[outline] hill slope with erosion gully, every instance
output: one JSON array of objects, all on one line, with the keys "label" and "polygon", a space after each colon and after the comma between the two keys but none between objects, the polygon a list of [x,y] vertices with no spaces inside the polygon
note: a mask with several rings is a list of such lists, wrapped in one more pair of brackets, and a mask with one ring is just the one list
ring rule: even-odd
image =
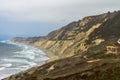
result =
[{"label": "hill slope with erosion gully", "polygon": [[24,38],[15,38],[11,41],[25,44],[29,44],[39,48],[47,53],[47,54],[51,59],[50,58],[51,61],[43,65],[38,67],[34,67],[28,70],[15,75],[13,75],[3,80],[120,80],[120,30],[120,11],[116,11],[112,13],[110,12],[99,15],[86,17],[81,20],[74,22],[71,23],[61,28],[50,33],[46,36],[42,37]]}]

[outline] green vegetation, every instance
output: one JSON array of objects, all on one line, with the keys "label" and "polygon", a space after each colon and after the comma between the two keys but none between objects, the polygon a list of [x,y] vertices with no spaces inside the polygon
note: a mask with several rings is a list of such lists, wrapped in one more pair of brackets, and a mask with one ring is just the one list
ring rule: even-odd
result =
[{"label": "green vegetation", "polygon": [[100,71],[88,70],[86,72],[82,72],[87,74],[82,75],[79,73],[73,74],[69,76],[66,77],[53,79],[49,78],[43,79],[46,80],[120,80],[120,67],[115,67],[117,68],[111,68],[103,72]]},{"label": "green vegetation", "polygon": [[106,70],[108,71],[102,72],[101,72],[92,79],[93,80],[120,80],[120,67],[116,67],[118,68],[114,68],[112,69],[113,68]]}]

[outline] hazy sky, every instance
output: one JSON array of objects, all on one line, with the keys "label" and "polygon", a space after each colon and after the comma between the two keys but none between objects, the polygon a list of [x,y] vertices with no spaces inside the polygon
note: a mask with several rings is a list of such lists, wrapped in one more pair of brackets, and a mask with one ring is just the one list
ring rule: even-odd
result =
[{"label": "hazy sky", "polygon": [[40,36],[48,34],[51,31],[59,28],[67,24],[72,21],[81,19],[82,18],[86,16],[100,14],[104,12],[112,11],[116,10],[120,10],[120,0],[0,0],[0,38],[7,37],[26,36]]}]

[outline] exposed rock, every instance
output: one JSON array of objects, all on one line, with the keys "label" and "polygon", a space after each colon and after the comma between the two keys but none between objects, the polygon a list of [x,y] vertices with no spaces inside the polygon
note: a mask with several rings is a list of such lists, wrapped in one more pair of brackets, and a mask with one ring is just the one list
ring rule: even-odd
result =
[{"label": "exposed rock", "polygon": [[120,44],[120,39],[118,39],[117,43]]},{"label": "exposed rock", "polygon": [[91,42],[94,43],[92,44],[98,45],[105,41],[104,39],[97,39]]},{"label": "exposed rock", "polygon": [[[116,11],[112,13],[110,13],[110,12],[99,15],[86,17],[81,20],[74,22],[71,23],[63,27],[48,34],[47,36],[35,38],[16,38],[11,41],[16,42],[17,42],[25,44],[29,44],[39,48],[46,52],[47,54],[53,61],[49,62],[42,66],[31,69],[12,76],[5,79],[3,80],[108,80],[106,79],[113,80],[120,80],[119,74],[120,68],[120,58],[119,60],[120,54],[120,44],[119,40],[120,36],[120,11]],[[105,55],[106,51],[107,53],[106,46],[108,46],[109,45],[115,45],[117,48],[117,55],[111,54]]]},{"label": "exposed rock", "polygon": [[71,23],[63,27],[48,34],[47,36],[38,38],[31,38],[23,39],[25,38],[19,39],[21,38],[15,39],[13,39],[13,41],[22,43],[31,44],[43,50],[48,52],[53,54],[49,54],[48,54],[50,58],[50,55],[53,60],[63,58],[72,56],[79,53],[80,54],[81,52],[81,54],[86,51],[92,47],[99,45],[98,46],[102,43],[104,43],[102,44],[109,42],[109,40],[113,39],[118,40],[120,33],[120,15],[120,11],[115,11],[117,12],[110,13],[106,13],[99,15],[94,16],[90,16],[86,17],[81,20],[74,22]]}]

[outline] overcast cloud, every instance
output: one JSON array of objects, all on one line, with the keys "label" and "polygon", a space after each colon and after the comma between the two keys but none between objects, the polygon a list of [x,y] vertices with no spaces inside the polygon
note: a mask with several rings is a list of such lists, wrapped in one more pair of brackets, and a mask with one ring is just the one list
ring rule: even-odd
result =
[{"label": "overcast cloud", "polygon": [[[68,23],[72,21],[80,19],[86,16],[99,14],[104,12],[118,10],[120,9],[120,0],[0,0],[0,22],[2,25],[0,24],[0,26],[6,28],[6,29],[10,27],[11,25],[11,28],[14,29],[19,32],[18,28],[21,28],[21,30],[28,28],[28,26],[31,27],[33,27],[32,30],[28,30],[30,31],[27,33],[36,32],[36,33],[32,35],[40,34],[43,35],[50,31],[50,30],[43,32],[42,33],[42,29],[47,30],[49,24],[54,24],[53,25],[53,28],[50,29],[52,30],[56,29],[59,27],[58,26],[63,25]],[[30,26],[29,23],[34,23],[31,25],[35,25],[36,23],[39,25],[36,25],[37,31],[35,28],[33,31],[33,28],[36,26]],[[4,29],[4,33],[1,31],[0,30],[0,34],[3,34],[9,31],[5,31]],[[10,21],[16,25],[12,25],[12,24],[9,26]],[[26,33],[25,32],[27,31],[23,31],[23,35],[25,34],[30,35]],[[28,24],[23,26],[25,27],[22,27],[23,25],[22,23],[26,24]],[[8,33],[14,34],[11,29],[11,32]],[[19,27],[17,24],[19,21]],[[44,22],[45,25],[43,25]],[[8,25],[6,25],[7,23]],[[20,26],[21,24],[22,26]],[[59,25],[57,26],[55,25]],[[39,28],[39,32],[38,30]],[[41,24],[42,23],[42,26]]]},{"label": "overcast cloud", "polygon": [[118,10],[120,7],[120,1],[118,0],[0,0],[0,16],[7,18],[8,20],[29,21],[52,22],[59,22],[59,20],[66,20],[68,21],[72,19],[73,20],[77,19],[75,18],[80,18],[87,15],[92,14],[101,13],[105,11],[109,11]]}]

